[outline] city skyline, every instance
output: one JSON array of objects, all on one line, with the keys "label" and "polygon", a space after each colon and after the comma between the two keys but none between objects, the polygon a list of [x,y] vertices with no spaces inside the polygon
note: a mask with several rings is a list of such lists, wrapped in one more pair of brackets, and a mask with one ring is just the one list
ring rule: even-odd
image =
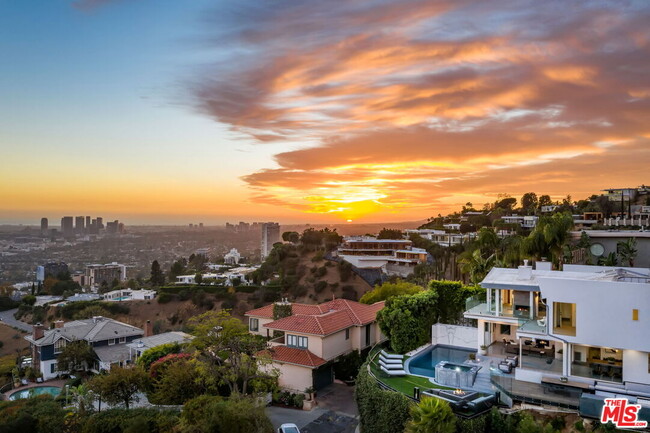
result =
[{"label": "city skyline", "polygon": [[222,224],[228,221],[279,221],[285,224],[309,222],[315,223],[416,221],[458,209],[468,201],[479,207],[506,192],[518,198],[525,192],[580,199],[611,187],[633,187],[643,183],[650,157],[650,75],[650,7],[645,3],[560,2],[390,1],[342,1],[334,9],[323,3],[198,1],[193,2],[84,0],[41,3],[31,0],[0,5],[7,20],[0,45],[9,61],[0,64],[0,133],[4,169],[0,175],[0,224],[38,224],[43,215],[56,222],[59,215],[112,215],[129,224]]}]

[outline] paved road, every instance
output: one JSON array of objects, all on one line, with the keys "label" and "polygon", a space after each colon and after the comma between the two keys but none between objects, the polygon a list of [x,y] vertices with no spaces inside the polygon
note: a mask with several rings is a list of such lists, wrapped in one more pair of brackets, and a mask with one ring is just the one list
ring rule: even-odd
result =
[{"label": "paved road", "polygon": [[297,425],[299,429],[303,429],[307,425],[327,412],[327,410],[317,407],[309,411],[304,411],[296,409],[283,408],[281,407],[270,406],[266,408],[266,412],[270,419],[274,427],[275,431],[284,423],[293,423]]},{"label": "paved road", "polygon": [[28,324],[29,323],[19,321],[14,318],[14,313],[16,313],[18,309],[9,310],[0,312],[0,318],[5,324],[14,328],[17,328],[26,332],[32,332],[32,325]]}]

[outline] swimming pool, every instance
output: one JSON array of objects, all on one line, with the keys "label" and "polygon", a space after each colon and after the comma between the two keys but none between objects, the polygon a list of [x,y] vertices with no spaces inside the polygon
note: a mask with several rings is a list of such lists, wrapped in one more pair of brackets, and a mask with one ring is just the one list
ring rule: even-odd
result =
[{"label": "swimming pool", "polygon": [[121,301],[125,300],[129,300],[132,298],[129,296],[120,296],[122,297],[118,297],[111,300]]},{"label": "swimming pool", "polygon": [[426,349],[422,352],[409,359],[406,366],[411,374],[420,375],[435,378],[435,366],[441,361],[447,361],[452,363],[461,364],[465,362],[469,359],[469,354],[476,353],[476,350],[464,349],[456,347],[437,345]]},{"label": "swimming pool", "polygon": [[9,400],[13,400],[29,398],[34,397],[40,395],[48,394],[54,397],[60,394],[62,388],[51,386],[39,386],[14,392],[9,396]]}]

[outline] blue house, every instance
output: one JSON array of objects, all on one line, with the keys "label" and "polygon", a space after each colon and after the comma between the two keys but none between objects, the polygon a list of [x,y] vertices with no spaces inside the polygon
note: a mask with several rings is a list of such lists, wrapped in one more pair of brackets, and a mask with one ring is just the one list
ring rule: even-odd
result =
[{"label": "blue house", "polygon": [[[93,365],[87,365],[86,369],[97,373],[103,370],[109,370],[113,364],[123,366],[130,362],[129,349],[127,344],[144,336],[146,332],[140,328],[108,318],[97,316],[90,319],[78,320],[70,322],[57,321],[53,329],[45,330],[41,324],[34,325],[33,334],[24,337],[30,344],[32,355],[32,365],[35,370],[40,371],[45,380],[53,378],[66,371],[59,371],[57,367],[57,357],[70,342],[81,340],[92,346],[97,357]],[[147,322],[147,334],[151,335],[151,324]]]}]

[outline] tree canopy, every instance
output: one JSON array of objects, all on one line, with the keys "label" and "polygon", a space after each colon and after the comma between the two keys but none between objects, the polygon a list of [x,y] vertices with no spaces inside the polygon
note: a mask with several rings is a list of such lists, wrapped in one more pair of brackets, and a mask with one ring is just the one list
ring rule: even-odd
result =
[{"label": "tree canopy", "polygon": [[404,295],[411,295],[424,290],[424,288],[418,285],[404,281],[399,280],[395,282],[387,282],[377,286],[372,290],[365,293],[361,298],[359,302],[366,304],[371,304],[389,299],[395,296]]}]

